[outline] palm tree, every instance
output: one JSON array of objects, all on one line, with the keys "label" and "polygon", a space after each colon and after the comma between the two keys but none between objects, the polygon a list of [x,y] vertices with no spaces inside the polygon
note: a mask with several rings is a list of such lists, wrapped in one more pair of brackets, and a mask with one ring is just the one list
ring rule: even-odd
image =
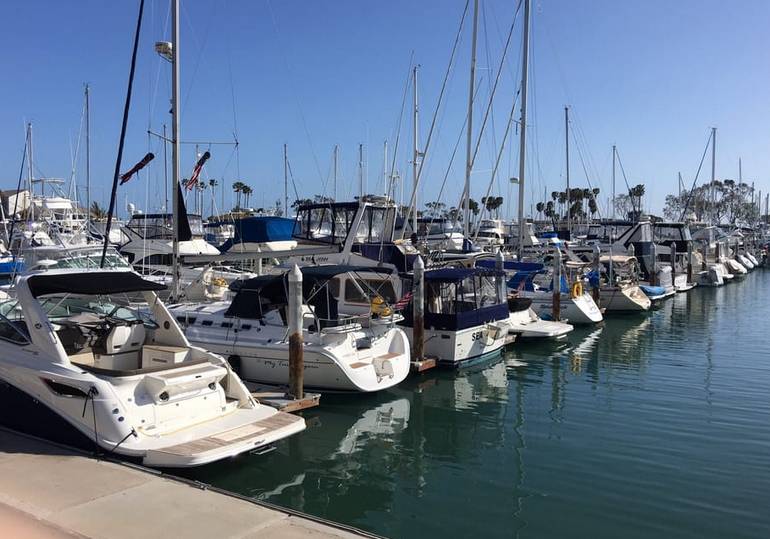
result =
[{"label": "palm tree", "polygon": [[253,190],[250,186],[246,185],[244,185],[242,189],[242,191],[245,196],[245,203],[246,207],[249,207],[249,202],[250,196],[253,192]]},{"label": "palm tree", "polygon": [[102,208],[97,201],[93,201],[90,209],[90,213],[92,218],[98,220],[103,219],[107,216],[105,209]]},{"label": "palm tree", "polygon": [[237,181],[232,184],[233,189],[236,194],[236,209],[240,209],[241,201],[241,194],[246,186],[243,182]]}]

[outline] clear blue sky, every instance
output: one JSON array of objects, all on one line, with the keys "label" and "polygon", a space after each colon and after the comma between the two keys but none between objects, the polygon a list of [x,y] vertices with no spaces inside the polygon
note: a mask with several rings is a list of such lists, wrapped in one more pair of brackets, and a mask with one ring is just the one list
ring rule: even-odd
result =
[{"label": "clear blue sky", "polygon": [[[253,187],[252,205],[269,205],[283,196],[282,146],[286,142],[301,197],[322,193],[330,173],[333,144],[341,145],[339,199],[356,193],[357,144],[366,144],[369,191],[382,191],[382,143],[388,138],[392,149],[411,53],[420,65],[421,132],[426,136],[465,0],[375,1],[182,0],[183,140],[232,140],[236,125],[241,147],[237,160],[228,146],[214,146],[206,174],[224,181],[228,188],[238,177]],[[564,180],[563,106],[571,105],[574,137],[571,173],[573,185],[586,186],[581,154],[593,185],[609,194],[611,145],[616,142],[630,183],[647,183],[647,209],[658,213],[667,193],[675,192],[677,170],[691,182],[712,125],[718,128],[717,177],[737,177],[738,157],[742,157],[744,179],[755,180],[757,189],[770,190],[770,71],[768,67],[770,3],[760,0],[727,3],[714,1],[541,1],[533,1],[528,205],[542,199],[542,194],[562,187]],[[83,83],[92,87],[92,156],[93,198],[105,202],[112,176],[138,1],[32,1],[16,4],[0,35],[0,68],[6,77],[0,94],[0,162],[3,189],[16,187],[26,121],[34,122],[36,174],[68,179],[81,117]],[[167,0],[147,0],[123,171],[143,156],[148,147],[147,129],[160,130],[167,117],[171,70],[153,52],[153,42],[170,37]],[[469,19],[426,165],[421,204],[436,197],[466,113],[470,33]],[[481,0],[478,63],[479,90],[474,123],[477,130],[517,1]],[[483,141],[473,176],[473,198],[484,196],[494,158],[493,140],[500,141],[520,75],[521,25],[520,15],[493,110],[494,125]],[[141,209],[158,209],[164,194],[161,145],[154,139],[151,148],[158,156],[150,171],[121,188],[120,208],[127,199]],[[444,203],[456,205],[464,177],[464,139],[448,179]],[[402,176],[409,179],[410,118],[405,117],[397,164]],[[501,179],[517,175],[517,139],[503,158]],[[194,165],[194,147],[186,146],[181,160],[184,176]],[[83,149],[74,178],[83,186]],[[508,187],[503,181],[492,192],[508,197]],[[710,176],[708,161],[701,177]]]}]

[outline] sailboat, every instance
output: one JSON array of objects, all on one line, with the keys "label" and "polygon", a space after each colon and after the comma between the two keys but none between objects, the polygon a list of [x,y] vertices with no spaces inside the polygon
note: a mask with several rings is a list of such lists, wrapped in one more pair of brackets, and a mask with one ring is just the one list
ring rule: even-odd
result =
[{"label": "sailboat", "polygon": [[[377,288],[376,275],[392,271],[367,267],[322,265],[303,267],[304,323],[303,335],[304,381],[306,387],[321,391],[350,392],[374,392],[392,387],[405,380],[410,368],[410,349],[406,334],[394,325],[401,317],[391,312],[373,312],[362,288],[346,286],[346,280],[357,274],[363,286],[380,294],[387,294]],[[289,378],[289,343],[286,316],[288,302],[286,281],[287,273],[256,277],[237,284],[232,301],[197,304],[174,304],[168,308],[182,325],[191,341],[227,357],[245,380],[276,385],[287,385]],[[337,307],[340,301],[367,306],[364,314],[347,315]]]}]

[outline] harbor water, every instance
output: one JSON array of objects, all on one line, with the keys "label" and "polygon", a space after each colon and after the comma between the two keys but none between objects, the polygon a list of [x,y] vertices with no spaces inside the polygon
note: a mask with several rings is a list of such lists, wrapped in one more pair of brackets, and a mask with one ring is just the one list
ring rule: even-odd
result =
[{"label": "harbor water", "polygon": [[767,346],[770,329],[770,271],[758,270],[738,282],[714,289],[700,288],[666,301],[657,310],[643,315],[609,316],[601,326],[577,330],[565,341],[550,343],[515,343],[501,359],[463,371],[437,371],[414,377],[393,390],[371,395],[324,395],[321,407],[306,413],[308,431],[283,442],[269,455],[249,455],[184,473],[190,477],[261,500],[392,537],[409,538],[485,537],[764,538],[770,534],[767,496],[770,492],[770,357]]}]

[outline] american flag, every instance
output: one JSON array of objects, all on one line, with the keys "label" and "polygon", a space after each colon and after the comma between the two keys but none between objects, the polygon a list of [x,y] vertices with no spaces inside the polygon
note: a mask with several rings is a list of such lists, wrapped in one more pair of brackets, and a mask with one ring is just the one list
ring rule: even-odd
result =
[{"label": "american flag", "polygon": [[202,168],[205,163],[211,156],[209,151],[206,151],[199,159],[196,164],[193,170],[192,174],[190,178],[185,185],[188,190],[192,189],[197,185],[198,181]]},{"label": "american flag", "polygon": [[144,158],[133,167],[129,170],[120,176],[120,185],[124,184],[130,180],[132,176],[146,166],[155,157],[153,153],[147,153]]},{"label": "american flag", "polygon": [[394,310],[398,311],[406,308],[411,301],[413,297],[413,292],[409,291],[403,297],[396,302],[394,306]]}]

